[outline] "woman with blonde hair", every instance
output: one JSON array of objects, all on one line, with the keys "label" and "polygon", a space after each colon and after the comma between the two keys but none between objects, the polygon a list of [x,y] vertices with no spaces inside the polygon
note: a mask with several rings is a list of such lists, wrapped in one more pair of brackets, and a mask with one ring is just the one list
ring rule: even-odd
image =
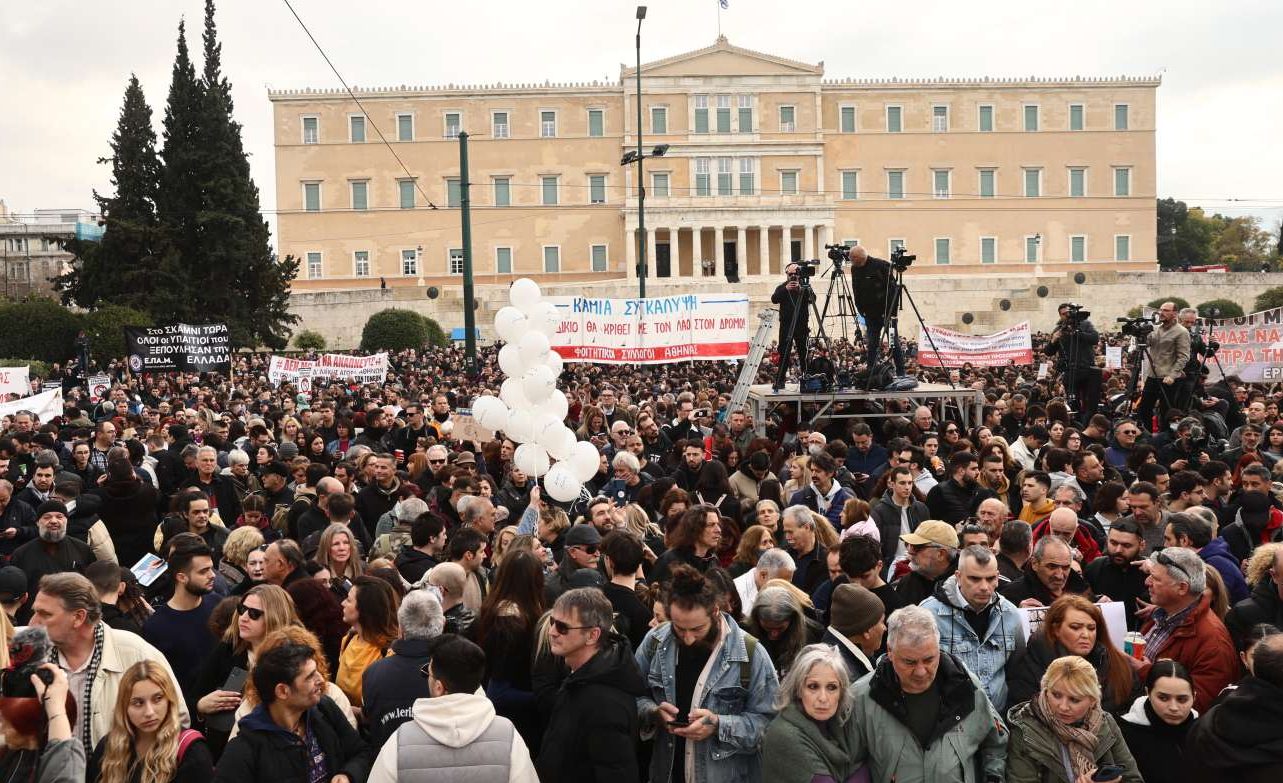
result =
[{"label": "woman with blonde hair", "polygon": [[827,550],[835,549],[840,543],[840,538],[838,533],[834,528],[832,524],[826,516],[815,511],[811,511],[817,542]]},{"label": "woman with blonde hair", "polygon": [[783,486],[783,497],[788,498],[794,493],[810,486],[812,480],[809,465],[809,457],[805,455],[796,455],[788,459],[785,463],[786,467],[784,472],[788,477]]},{"label": "woman with blonde hair", "polygon": [[329,571],[332,579],[339,581],[345,579],[352,580],[364,573],[365,569],[356,550],[355,537],[346,524],[335,523],[328,526],[320,535],[315,561]]},{"label": "woman with blonde hair", "polygon": [[517,525],[509,525],[500,529],[496,534],[491,557],[493,567],[497,569],[517,535]]},{"label": "woman with blonde hair", "polygon": [[[1101,691],[1097,671],[1082,657],[1072,655],[1053,660],[1043,675],[1039,692],[1030,700],[1012,707],[1007,714],[1010,737],[1007,752],[1006,782],[1011,783],[1085,783],[1090,780],[1105,783],[1144,783],[1135,761],[1114,718],[1100,708]],[[1106,766],[1122,768],[1120,774],[1102,779],[1093,775]]]},{"label": "woman with blonde hair", "polygon": [[230,532],[222,548],[222,557],[218,569],[231,588],[231,595],[241,595],[261,579],[252,577],[249,572],[248,561],[250,554],[265,544],[263,533],[256,527],[252,526],[238,526]]},{"label": "woman with blonde hair", "polygon": [[202,783],[214,779],[213,756],[200,732],[182,728],[176,687],[165,667],[156,661],[143,660],[128,668],[122,676],[114,708],[112,729],[100,741],[90,760],[86,779],[103,783]]}]

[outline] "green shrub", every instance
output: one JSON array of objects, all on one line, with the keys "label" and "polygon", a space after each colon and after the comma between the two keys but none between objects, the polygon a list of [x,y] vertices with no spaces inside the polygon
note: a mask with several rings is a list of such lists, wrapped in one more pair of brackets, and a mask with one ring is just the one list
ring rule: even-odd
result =
[{"label": "green shrub", "polygon": [[74,341],[82,326],[82,317],[50,299],[34,298],[26,300],[0,303],[0,324],[4,325],[0,332],[0,356],[22,357],[50,362],[64,363],[75,354]]},{"label": "green shrub", "polygon": [[124,335],[124,327],[147,327],[155,325],[152,318],[147,314],[131,308],[114,305],[108,305],[81,316],[83,327],[90,344],[91,355],[104,367],[111,360],[125,355],[127,351]]},{"label": "green shrub", "polygon": [[428,343],[433,346],[446,346],[449,342],[449,337],[436,320],[426,316],[422,316],[427,325],[428,333]]},{"label": "green shrub", "polygon": [[1268,289],[1257,296],[1254,305],[1254,312],[1259,312],[1276,308],[1283,307],[1283,286]]},{"label": "green shrub", "polygon": [[1191,306],[1186,299],[1176,296],[1157,298],[1146,305],[1156,310],[1160,308],[1166,302],[1173,302],[1178,310]]},{"label": "green shrub", "polygon": [[427,319],[415,311],[389,307],[370,316],[363,329],[360,350],[368,352],[376,352],[385,350],[394,351],[409,349],[422,349],[429,341],[430,332]]},{"label": "green shrub", "polygon": [[[1231,318],[1240,317],[1245,314],[1241,306],[1235,302],[1227,299],[1214,299],[1197,305],[1199,316],[1205,318]],[[1213,313],[1214,309],[1220,313]]]},{"label": "green shrub", "polygon": [[294,336],[294,343],[295,347],[301,350],[325,350],[327,343],[323,335],[313,330],[302,330]]},{"label": "green shrub", "polygon": [[0,358],[0,368],[8,368],[25,366],[29,366],[29,373],[31,378],[36,378],[47,379],[50,371],[50,364],[38,360],[24,359]]}]

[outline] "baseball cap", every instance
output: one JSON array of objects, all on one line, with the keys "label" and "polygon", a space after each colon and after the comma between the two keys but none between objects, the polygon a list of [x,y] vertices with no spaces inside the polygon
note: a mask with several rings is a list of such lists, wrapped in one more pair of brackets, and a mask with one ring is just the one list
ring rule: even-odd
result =
[{"label": "baseball cap", "polygon": [[952,526],[941,520],[928,520],[919,524],[913,532],[901,535],[900,538],[905,544],[917,546],[936,545],[954,549],[958,548],[959,542],[957,533]]},{"label": "baseball cap", "polygon": [[596,546],[601,544],[601,536],[597,529],[591,524],[579,524],[571,527],[566,534],[565,543],[565,547],[576,546]]}]

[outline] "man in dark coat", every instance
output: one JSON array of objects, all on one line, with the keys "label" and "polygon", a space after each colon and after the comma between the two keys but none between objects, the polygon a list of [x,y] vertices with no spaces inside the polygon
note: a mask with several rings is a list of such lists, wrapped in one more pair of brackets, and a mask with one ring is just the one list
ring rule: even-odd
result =
[{"label": "man in dark coat", "polygon": [[[81,571],[96,559],[88,544],[67,535],[68,513],[66,506],[61,501],[51,500],[43,503],[36,510],[39,537],[24,544],[15,551],[10,563],[25,572],[29,585],[39,585],[40,579],[49,574],[71,571]],[[33,589],[29,594],[27,609],[36,596]]]},{"label": "man in dark coat", "polygon": [[[871,369],[876,365],[881,341],[884,335],[885,318],[891,306],[892,276],[891,265],[885,260],[870,256],[863,246],[857,245],[850,250],[852,288],[856,306],[866,323],[867,366]],[[903,375],[903,359],[898,345],[891,346],[897,369],[897,375]]]},{"label": "man in dark coat", "polygon": [[1030,559],[1025,566],[1023,576],[1000,589],[1000,593],[1012,603],[1019,607],[1049,606],[1058,598],[1065,594],[1079,594],[1091,600],[1093,596],[1091,588],[1081,574],[1071,567],[1072,553],[1067,543],[1053,535],[1039,540]]},{"label": "man in dark coat", "polygon": [[441,605],[427,590],[412,590],[402,601],[396,613],[402,637],[392,642],[390,655],[369,665],[364,674],[362,683],[363,713],[369,725],[369,740],[372,747],[380,748],[401,724],[411,719],[413,704],[417,698],[431,698],[427,679],[421,672],[429,660],[432,641],[442,634],[445,622]]},{"label": "man in dark coat", "polygon": [[787,280],[776,288],[772,295],[771,302],[779,306],[778,369],[774,385],[775,390],[783,388],[788,374],[791,351],[796,347],[800,376],[805,375],[807,368],[807,344],[809,336],[809,314],[806,309],[816,300],[814,290],[808,286],[803,288],[799,265],[795,261],[787,265],[785,269]]},{"label": "man in dark coat", "polygon": [[949,459],[949,478],[933,487],[927,495],[926,503],[933,518],[956,524],[975,513],[981,501],[989,497],[996,497],[996,493],[978,485],[979,461],[977,456],[970,452],[955,452]]},{"label": "man in dark coat", "polygon": [[1283,778],[1283,634],[1263,639],[1254,650],[1253,674],[1244,680],[1218,704],[1211,707],[1191,728],[1187,739],[1184,757],[1191,765],[1190,781],[1232,780],[1241,783],[1273,783]]},{"label": "man in dark coat", "polygon": [[626,639],[610,634],[614,619],[613,607],[599,589],[578,588],[560,595],[552,610],[548,636],[552,653],[563,660],[569,671],[556,693],[554,706],[535,765],[542,780],[582,781],[586,783],[631,783],[640,779],[635,746],[638,729],[637,697],[647,695],[647,688]]}]

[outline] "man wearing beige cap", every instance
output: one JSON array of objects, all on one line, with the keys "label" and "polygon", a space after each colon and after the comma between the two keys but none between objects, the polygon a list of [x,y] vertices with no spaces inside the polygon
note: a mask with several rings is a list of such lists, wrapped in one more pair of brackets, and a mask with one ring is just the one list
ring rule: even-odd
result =
[{"label": "man wearing beige cap", "polygon": [[830,607],[830,624],[820,642],[838,648],[853,683],[873,670],[872,660],[881,645],[885,630],[885,608],[881,600],[869,590],[859,585],[845,583],[837,586],[833,591]]},{"label": "man wearing beige cap", "polygon": [[934,594],[936,585],[952,574],[956,568],[955,557],[959,544],[957,532],[949,523],[938,520],[925,520],[914,531],[900,536],[908,548],[910,572],[895,582],[897,594],[906,605],[917,604]]}]

